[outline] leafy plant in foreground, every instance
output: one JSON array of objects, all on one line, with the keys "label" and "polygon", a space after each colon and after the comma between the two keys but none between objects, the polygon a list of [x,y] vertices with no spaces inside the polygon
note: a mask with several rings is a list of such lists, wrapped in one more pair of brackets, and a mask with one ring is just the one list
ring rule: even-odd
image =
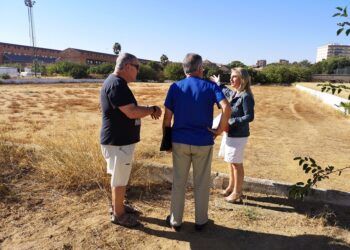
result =
[{"label": "leafy plant in foreground", "polygon": [[[317,86],[321,86],[321,91],[324,92],[330,92],[331,90],[332,94],[333,94],[337,92],[337,94],[341,93],[343,90],[348,91],[350,90],[350,87],[347,86],[343,84],[337,85],[330,83],[326,83],[324,84],[317,84]],[[336,106],[344,108],[345,112],[345,113],[350,114],[350,102],[344,103],[346,102],[341,102],[340,105],[336,105]],[[348,100],[350,100],[350,95],[349,93]]]},{"label": "leafy plant in foreground", "polygon": [[298,161],[299,166],[301,166],[306,175],[307,174],[311,173],[312,177],[308,179],[306,183],[302,182],[298,182],[290,187],[289,192],[289,197],[302,200],[308,195],[312,187],[317,186],[317,183],[325,179],[329,179],[329,175],[337,173],[340,176],[342,172],[346,169],[350,169],[350,166],[345,167],[340,169],[336,169],[335,167],[330,165],[324,168],[316,163],[314,159],[310,157],[295,157],[294,160]]},{"label": "leafy plant in foreground", "polygon": [[[348,36],[350,34],[350,30],[349,25],[350,27],[350,22],[346,21],[339,23],[336,24],[341,27],[337,31],[337,35],[341,34],[345,29],[345,34]],[[332,16],[334,17],[338,16],[341,17],[348,18],[347,7],[341,8],[343,7],[336,7],[336,8],[339,12],[336,13]]]}]

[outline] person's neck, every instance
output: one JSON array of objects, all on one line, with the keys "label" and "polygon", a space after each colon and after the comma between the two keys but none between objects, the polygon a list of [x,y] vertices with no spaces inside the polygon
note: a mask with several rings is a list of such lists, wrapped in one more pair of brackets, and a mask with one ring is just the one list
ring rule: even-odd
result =
[{"label": "person's neck", "polygon": [[195,73],[186,74],[187,77],[193,77],[202,78],[202,75],[199,73],[193,72]]},{"label": "person's neck", "polygon": [[122,71],[115,71],[111,74],[113,74],[118,77],[123,78],[128,84],[129,82],[127,75]]}]

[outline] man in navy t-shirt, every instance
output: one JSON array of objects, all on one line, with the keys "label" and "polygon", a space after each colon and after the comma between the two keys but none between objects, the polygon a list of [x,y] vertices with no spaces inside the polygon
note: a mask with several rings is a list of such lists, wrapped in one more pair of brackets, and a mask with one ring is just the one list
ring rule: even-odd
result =
[{"label": "man in navy t-shirt", "polygon": [[[183,62],[183,68],[186,75],[186,78],[172,84],[168,91],[165,102],[165,113],[163,123],[163,128],[172,127],[172,146],[173,168],[173,179],[170,215],[166,219],[167,224],[177,230],[179,229],[182,223],[185,196],[185,189],[189,170],[192,162],[193,168],[195,202],[195,229],[200,230],[208,223],[208,210],[210,179],[212,153],[213,149],[214,139],[213,133],[208,129],[212,127],[213,117],[213,109],[215,103],[221,105],[223,114],[218,129],[214,131],[216,135],[221,134],[227,125],[230,112],[230,106],[220,88],[213,82],[203,79],[203,68],[201,55],[191,53],[187,54]],[[171,123],[174,116],[173,126]]]},{"label": "man in navy t-shirt", "polygon": [[112,207],[112,223],[130,227],[139,225],[138,220],[132,215],[126,212],[132,212],[132,208],[128,206],[124,205],[124,197],[131,170],[131,166],[136,142],[140,142],[140,128],[141,124],[140,119],[149,115],[154,119],[159,119],[162,112],[158,106],[147,107],[138,105],[136,100],[128,85],[129,82],[135,82],[139,67],[139,62],[135,56],[127,53],[124,53],[119,55],[116,61],[115,71],[105,80],[101,89],[100,98],[102,113],[102,125],[100,133],[100,140],[102,153],[107,163],[107,173],[111,175]]}]

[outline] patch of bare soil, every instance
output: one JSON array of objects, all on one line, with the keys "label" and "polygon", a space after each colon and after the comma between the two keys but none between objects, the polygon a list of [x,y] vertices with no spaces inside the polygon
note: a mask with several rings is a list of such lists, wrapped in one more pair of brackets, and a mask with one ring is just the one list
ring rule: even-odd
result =
[{"label": "patch of bare soil", "polygon": [[0,249],[14,249],[350,249],[350,235],[349,231],[350,221],[349,211],[339,207],[329,207],[318,204],[306,204],[288,200],[282,197],[247,193],[243,205],[234,205],[223,202],[222,198],[213,190],[210,195],[209,224],[202,232],[195,232],[194,227],[194,203],[192,190],[188,188],[183,226],[180,232],[176,232],[165,226],[165,218],[169,212],[170,184],[166,184],[159,186],[147,186],[131,187],[128,193],[128,200],[144,213],[139,217],[144,226],[133,229],[129,229],[109,223],[108,204],[105,192],[96,189],[88,191],[72,192],[66,192],[52,189],[48,183],[43,183],[35,172],[18,179],[13,179],[9,183],[10,193],[2,197],[0,204]]}]

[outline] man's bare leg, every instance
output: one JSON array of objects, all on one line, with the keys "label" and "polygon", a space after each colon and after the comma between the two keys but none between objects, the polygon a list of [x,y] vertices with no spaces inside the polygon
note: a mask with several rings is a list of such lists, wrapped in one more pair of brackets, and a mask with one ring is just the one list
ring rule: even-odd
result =
[{"label": "man's bare leg", "polygon": [[112,198],[113,214],[117,216],[118,217],[124,214],[125,213],[124,204],[124,199],[126,191],[126,186],[120,186],[118,187],[111,187],[112,191]]}]

